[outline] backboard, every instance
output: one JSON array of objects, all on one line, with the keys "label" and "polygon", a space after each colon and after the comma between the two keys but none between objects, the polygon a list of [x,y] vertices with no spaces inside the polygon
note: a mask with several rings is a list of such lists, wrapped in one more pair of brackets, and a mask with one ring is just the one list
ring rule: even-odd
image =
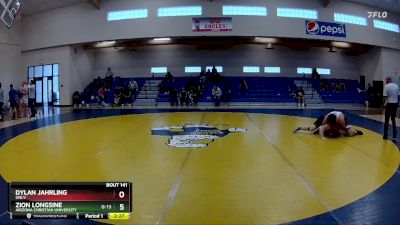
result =
[{"label": "backboard", "polygon": [[19,12],[20,6],[20,2],[17,0],[0,0],[0,7],[1,19],[5,24],[10,29],[15,18],[15,15]]}]

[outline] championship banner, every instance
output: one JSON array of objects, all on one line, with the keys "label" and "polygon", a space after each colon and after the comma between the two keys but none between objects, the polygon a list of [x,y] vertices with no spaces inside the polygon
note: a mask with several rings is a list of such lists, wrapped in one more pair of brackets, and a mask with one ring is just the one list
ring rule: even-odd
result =
[{"label": "championship banner", "polygon": [[232,18],[230,17],[208,17],[206,18],[193,18],[192,21],[192,31],[195,32],[227,32],[232,31]]}]

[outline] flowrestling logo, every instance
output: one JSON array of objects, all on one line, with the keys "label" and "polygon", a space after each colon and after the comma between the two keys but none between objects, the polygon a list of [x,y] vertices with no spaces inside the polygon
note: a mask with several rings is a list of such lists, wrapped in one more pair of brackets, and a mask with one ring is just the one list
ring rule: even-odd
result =
[{"label": "flowrestling logo", "polygon": [[306,34],[311,35],[329,36],[338,37],[346,37],[346,29],[344,24],[333,23],[317,21],[310,21],[306,20],[305,22],[306,30]]},{"label": "flowrestling logo", "polygon": [[182,126],[157,127],[151,129],[151,134],[157,136],[169,136],[169,140],[166,144],[173,147],[182,148],[202,148],[206,147],[215,140],[222,138],[232,133],[246,132],[248,129],[240,128],[234,128],[220,129],[216,127],[226,127],[230,125],[225,123],[213,125],[192,123],[189,123]]}]

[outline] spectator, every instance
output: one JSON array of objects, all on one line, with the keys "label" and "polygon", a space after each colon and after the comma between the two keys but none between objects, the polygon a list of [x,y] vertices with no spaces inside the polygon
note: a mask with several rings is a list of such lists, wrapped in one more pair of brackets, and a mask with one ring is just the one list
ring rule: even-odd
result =
[{"label": "spectator", "polygon": [[239,89],[239,95],[243,94],[247,94],[248,92],[248,85],[244,77],[243,77],[241,81],[240,80]]},{"label": "spectator", "polygon": [[112,87],[114,79],[113,77],[114,75],[110,67],[108,67],[106,74],[104,85],[105,86],[105,90],[110,90]]},{"label": "spectator", "polygon": [[212,74],[211,75],[211,71],[212,70],[208,69],[207,68],[206,77],[208,80],[210,79]]},{"label": "spectator", "polygon": [[215,66],[214,65],[211,71],[212,76],[216,76],[218,74],[217,70]]},{"label": "spectator", "polygon": [[297,92],[298,106],[299,108],[302,107],[304,108],[305,106],[305,92],[303,88],[304,87],[300,87]]},{"label": "spectator", "polygon": [[164,78],[165,81],[172,81],[173,79],[173,75],[168,71]]},{"label": "spectator", "polygon": [[35,103],[36,90],[35,85],[33,81],[34,80],[31,80],[28,86],[28,105],[30,112],[30,118],[32,118],[36,116]]},{"label": "spectator", "polygon": [[133,101],[137,93],[139,88],[138,89],[138,85],[137,83],[133,78],[131,81],[130,79],[129,85],[128,83],[129,89],[131,90],[132,96]]},{"label": "spectator", "polygon": [[113,73],[110,67],[108,67],[106,74],[106,78],[109,77],[113,77],[114,74]]},{"label": "spectator", "polygon": [[122,100],[122,104],[124,105],[126,104],[131,105],[132,101],[132,91],[128,88],[130,87],[125,87],[123,90]]},{"label": "spectator", "polygon": [[188,97],[189,97],[187,92],[186,92],[185,88],[182,88],[181,92],[180,93],[180,105],[183,106],[183,104],[186,104],[187,107],[189,101]]},{"label": "spectator", "polygon": [[214,86],[212,90],[212,95],[214,99],[215,102],[215,106],[219,106],[220,104],[220,100],[222,93],[221,89],[215,85]]},{"label": "spectator", "polygon": [[81,95],[80,95],[79,91],[75,91],[73,94],[73,106],[79,106],[81,104],[80,99],[81,99]]},{"label": "spectator", "polygon": [[105,89],[104,87],[100,87],[98,91],[98,102],[99,100],[98,104],[103,106],[107,106],[107,104],[105,102]]},{"label": "spectator", "polygon": [[199,86],[201,93],[204,89],[206,84],[206,79],[207,81],[206,75],[203,69],[200,74],[199,81]]},{"label": "spectator", "polygon": [[316,68],[313,68],[312,73],[312,79],[320,80],[320,76]]},{"label": "spectator", "polygon": [[195,105],[196,107],[198,104],[198,100],[201,94],[200,93],[200,86],[197,88],[193,88],[190,93],[191,99],[191,104]]},{"label": "spectator", "polygon": [[18,106],[17,102],[18,92],[14,89],[12,83],[10,86],[9,96],[10,108],[11,108],[12,120],[16,120],[17,114],[17,106]]},{"label": "spectator", "polygon": [[27,117],[28,115],[28,89],[27,82],[23,81],[21,84],[20,91],[20,117]]},{"label": "spectator", "polygon": [[196,87],[196,83],[195,79],[191,76],[190,76],[187,82],[186,87],[188,90],[192,90],[191,89]]},{"label": "spectator", "polygon": [[121,105],[122,89],[123,88],[117,87],[116,87],[114,95],[114,101],[113,105],[114,107],[119,106]]},{"label": "spectator", "polygon": [[0,121],[2,121],[3,123],[4,119],[4,112],[3,107],[4,109],[3,105],[4,107],[4,92],[2,88],[2,84],[0,82],[0,118],[1,116]]},{"label": "spectator", "polygon": [[178,106],[178,96],[177,92],[175,88],[172,88],[169,93],[170,103],[172,107],[174,105]]}]

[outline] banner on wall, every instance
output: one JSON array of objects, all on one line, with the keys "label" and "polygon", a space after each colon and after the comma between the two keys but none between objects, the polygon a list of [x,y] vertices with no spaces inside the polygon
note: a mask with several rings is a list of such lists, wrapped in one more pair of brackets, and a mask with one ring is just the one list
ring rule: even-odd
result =
[{"label": "banner on wall", "polygon": [[208,17],[204,18],[192,18],[192,31],[195,32],[227,32],[232,31],[232,18],[230,17]]},{"label": "banner on wall", "polygon": [[317,21],[312,21],[306,20],[305,22],[306,30],[306,34],[309,35],[329,36],[346,38],[346,31],[345,24],[334,23]]}]

